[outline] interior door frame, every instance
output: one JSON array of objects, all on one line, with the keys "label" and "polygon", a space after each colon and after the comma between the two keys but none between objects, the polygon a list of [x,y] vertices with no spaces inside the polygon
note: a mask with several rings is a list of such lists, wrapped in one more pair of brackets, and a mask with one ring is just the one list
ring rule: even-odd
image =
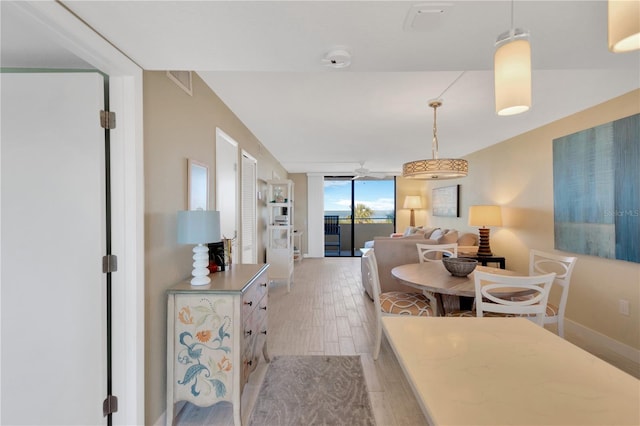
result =
[{"label": "interior door frame", "polygon": [[[244,212],[250,207],[253,211],[253,218],[254,222],[252,228],[251,242],[244,241],[244,219],[241,220],[240,245],[241,263],[257,263],[258,252],[257,247],[258,240],[257,233],[257,203],[256,199],[257,189],[257,159],[244,150],[241,150],[242,159],[241,164],[243,169],[241,173],[242,178],[241,181],[241,217],[244,218]],[[253,180],[250,183],[245,181],[244,176],[245,158],[252,163],[254,170]],[[245,247],[248,246],[253,247],[251,259],[244,259]],[[246,206],[244,202],[250,196],[253,202],[250,206]],[[245,190],[250,193],[245,195]]]},{"label": "interior door frame", "polygon": [[112,209],[112,252],[118,256],[118,271],[113,274],[113,384],[113,394],[119,398],[118,413],[113,416],[114,424],[124,425],[135,424],[145,424],[144,411],[145,406],[144,395],[145,370],[144,351],[144,219],[143,126],[142,69],[70,12],[59,2],[24,1],[15,3],[23,12],[41,24],[42,28],[48,32],[51,39],[91,65],[96,69],[109,76],[109,94],[111,110],[117,112],[117,128],[111,131]]},{"label": "interior door frame", "polygon": [[[231,137],[219,128],[216,128],[216,153],[215,157],[216,165],[215,171],[216,179],[215,185],[216,191],[216,205],[215,209],[220,211],[221,217],[221,236],[228,238],[232,238],[232,253],[239,254],[239,249],[238,241],[240,216],[238,207],[239,205],[239,158],[239,144]],[[222,208],[229,199],[229,194],[233,194],[232,200],[234,204],[234,212],[230,215],[225,213]],[[222,174],[224,170],[229,168],[230,164],[233,171],[232,185],[228,186],[227,179],[222,179]],[[224,230],[225,222],[230,216],[234,223],[232,232]],[[231,147],[232,153],[227,156],[223,155],[223,146]],[[222,199],[224,194],[225,203]]]}]

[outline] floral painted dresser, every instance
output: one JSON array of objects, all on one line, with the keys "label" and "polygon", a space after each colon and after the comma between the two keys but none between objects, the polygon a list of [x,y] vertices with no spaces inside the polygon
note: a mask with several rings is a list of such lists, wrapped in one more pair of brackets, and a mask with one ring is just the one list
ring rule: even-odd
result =
[{"label": "floral painted dresser", "polygon": [[233,405],[234,424],[241,425],[240,404],[242,391],[250,373],[256,368],[261,352],[268,363],[267,340],[268,265],[234,264],[228,271],[210,274],[211,283],[203,286],[191,286],[188,280],[168,289],[167,368],[167,425],[173,425],[175,402],[187,401],[201,407],[208,407],[222,401],[230,401]]}]

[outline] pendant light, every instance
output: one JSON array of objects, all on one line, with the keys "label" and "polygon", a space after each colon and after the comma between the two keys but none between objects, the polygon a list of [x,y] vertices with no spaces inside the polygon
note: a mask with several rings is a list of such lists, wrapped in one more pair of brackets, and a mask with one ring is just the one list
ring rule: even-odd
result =
[{"label": "pendant light", "polygon": [[513,27],[513,0],[511,4],[511,29],[499,35],[495,44],[494,67],[495,99],[496,113],[501,116],[514,115],[528,111],[531,106],[531,50],[528,31]]},{"label": "pendant light", "polygon": [[425,179],[429,180],[438,179],[449,179],[463,177],[467,176],[468,170],[468,164],[466,160],[460,159],[442,159],[438,158],[438,146],[436,117],[436,111],[438,107],[442,106],[442,99],[436,99],[429,102],[429,106],[433,108],[434,113],[433,124],[432,159],[417,160],[403,164],[403,177],[413,179]]},{"label": "pendant light", "polygon": [[614,53],[627,52],[640,49],[640,1],[636,0],[608,0],[608,42],[609,50]]}]

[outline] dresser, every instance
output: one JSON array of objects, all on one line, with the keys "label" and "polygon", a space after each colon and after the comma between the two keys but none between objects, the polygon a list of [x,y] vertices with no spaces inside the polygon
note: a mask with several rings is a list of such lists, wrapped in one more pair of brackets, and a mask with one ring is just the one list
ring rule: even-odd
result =
[{"label": "dresser", "polygon": [[211,283],[203,286],[191,286],[188,280],[168,289],[167,354],[167,425],[173,425],[175,402],[187,401],[201,407],[208,407],[225,400],[233,404],[234,425],[241,426],[240,403],[243,388],[250,374],[256,368],[261,354],[268,363],[267,340],[268,265],[234,264],[228,271],[210,274]]}]

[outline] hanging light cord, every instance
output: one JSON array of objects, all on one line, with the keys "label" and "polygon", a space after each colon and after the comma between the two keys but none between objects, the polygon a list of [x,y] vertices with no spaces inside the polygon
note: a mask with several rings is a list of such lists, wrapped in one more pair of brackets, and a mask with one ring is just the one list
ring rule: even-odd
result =
[{"label": "hanging light cord", "polygon": [[438,159],[438,144],[437,133],[436,116],[436,112],[438,105],[439,107],[438,103],[431,103],[431,107],[432,106],[434,111],[433,116],[433,130],[432,151],[432,158],[434,159]]},{"label": "hanging light cord", "polygon": [[512,39],[515,37],[514,15],[514,0],[512,0],[511,3],[511,19],[510,34],[509,38]]},{"label": "hanging light cord", "polygon": [[436,100],[430,101],[429,105],[434,108],[433,129],[432,152],[432,159],[438,159],[438,148],[437,127],[436,120],[437,116],[436,111],[438,107],[442,105],[442,101],[441,100],[443,95],[464,75],[466,71],[462,71],[456,79],[450,84],[446,87]]},{"label": "hanging light cord", "polygon": [[466,72],[467,71],[462,71],[458,77],[448,86],[445,88],[443,92],[439,95],[437,99],[441,99],[444,94],[463,76]]}]

